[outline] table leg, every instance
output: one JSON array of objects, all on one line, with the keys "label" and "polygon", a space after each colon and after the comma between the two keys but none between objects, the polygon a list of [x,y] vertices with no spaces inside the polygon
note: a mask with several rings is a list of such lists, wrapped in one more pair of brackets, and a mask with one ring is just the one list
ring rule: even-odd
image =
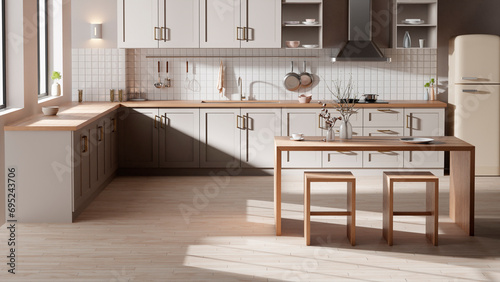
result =
[{"label": "table leg", "polygon": [[470,236],[474,236],[474,210],[475,188],[475,151],[450,151],[450,195],[449,212],[450,218],[466,232]]},{"label": "table leg", "polygon": [[282,157],[282,153],[280,149],[275,148],[275,153],[274,176],[274,205],[275,219],[276,235],[281,237],[281,173]]}]

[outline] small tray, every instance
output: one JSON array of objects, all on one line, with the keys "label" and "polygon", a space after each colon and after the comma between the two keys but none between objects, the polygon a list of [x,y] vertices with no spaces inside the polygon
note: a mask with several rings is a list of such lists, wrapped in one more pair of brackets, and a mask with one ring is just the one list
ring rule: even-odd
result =
[{"label": "small tray", "polygon": [[400,141],[407,143],[418,144],[426,144],[431,142],[435,140],[431,138],[430,138],[406,137],[402,138],[400,138]]}]

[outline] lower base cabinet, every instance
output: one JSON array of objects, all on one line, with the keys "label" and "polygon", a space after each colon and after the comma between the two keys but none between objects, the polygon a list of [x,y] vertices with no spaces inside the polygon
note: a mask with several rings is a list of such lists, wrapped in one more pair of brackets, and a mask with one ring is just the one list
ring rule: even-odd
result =
[{"label": "lower base cabinet", "polygon": [[119,137],[120,143],[119,145],[120,167],[127,168],[194,168],[199,167],[199,109],[169,109],[147,108],[122,108],[119,114],[120,122]]}]

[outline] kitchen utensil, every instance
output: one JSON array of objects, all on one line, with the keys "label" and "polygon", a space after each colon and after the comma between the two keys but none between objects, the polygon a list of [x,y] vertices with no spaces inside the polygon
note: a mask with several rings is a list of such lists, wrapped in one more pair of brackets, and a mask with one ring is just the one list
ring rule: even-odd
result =
[{"label": "kitchen utensil", "polygon": [[292,68],[291,72],[287,73],[284,78],[283,83],[285,88],[290,91],[296,91],[301,85],[300,76],[296,73],[293,70],[293,60],[291,63],[291,68]]},{"label": "kitchen utensil", "polygon": [[309,25],[316,25],[320,22],[309,22],[305,21],[301,23],[304,23],[302,24]]},{"label": "kitchen utensil", "polygon": [[405,138],[400,138],[400,141],[407,143],[424,144],[429,143],[435,140],[431,138],[419,138],[407,137],[403,137]]},{"label": "kitchen utensil", "polygon": [[153,85],[157,88],[161,88],[163,87],[163,83],[161,83],[160,70],[160,61],[158,61],[158,81]]},{"label": "kitchen utensil", "polygon": [[364,94],[363,96],[365,97],[365,101],[368,102],[373,102],[377,101],[377,97],[380,95],[376,94]]},{"label": "kitchen utensil", "polygon": [[301,87],[307,87],[311,85],[313,81],[313,76],[305,70],[307,66],[306,61],[304,61],[303,64],[303,71],[300,75],[300,79]]},{"label": "kitchen utensil", "polygon": [[189,71],[189,64],[187,60],[186,62],[186,77],[184,83],[184,88],[187,90],[191,89],[190,88]]},{"label": "kitchen utensil", "polygon": [[286,46],[289,48],[295,48],[299,47],[300,43],[300,41],[286,41]]},{"label": "kitchen utensil", "polygon": [[292,138],[295,139],[300,139],[304,137],[304,134],[302,133],[292,133]]},{"label": "kitchen utensil", "polygon": [[300,21],[284,21],[284,24],[295,25],[300,24]]},{"label": "kitchen utensil", "polygon": [[299,103],[310,103],[312,99],[312,94],[302,94],[298,96],[298,99]]},{"label": "kitchen utensil", "polygon": [[171,79],[169,77],[169,63],[167,60],[166,65],[166,77],[164,81],[165,88],[166,87],[171,87]]},{"label": "kitchen utensil", "polygon": [[316,22],[316,19],[305,19],[305,21],[309,23],[313,23]]},{"label": "kitchen utensil", "polygon": [[42,107],[42,111],[44,115],[49,116],[51,116],[56,115],[59,109],[59,106],[48,106],[46,107]]}]

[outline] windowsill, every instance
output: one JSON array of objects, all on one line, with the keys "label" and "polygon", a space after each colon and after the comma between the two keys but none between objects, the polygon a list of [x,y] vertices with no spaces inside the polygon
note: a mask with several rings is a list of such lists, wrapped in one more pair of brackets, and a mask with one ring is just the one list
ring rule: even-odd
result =
[{"label": "windowsill", "polygon": [[38,104],[42,104],[46,102],[61,98],[64,96],[43,96],[38,99]]},{"label": "windowsill", "polygon": [[0,110],[0,117],[16,112],[22,110],[22,108],[5,108]]}]

